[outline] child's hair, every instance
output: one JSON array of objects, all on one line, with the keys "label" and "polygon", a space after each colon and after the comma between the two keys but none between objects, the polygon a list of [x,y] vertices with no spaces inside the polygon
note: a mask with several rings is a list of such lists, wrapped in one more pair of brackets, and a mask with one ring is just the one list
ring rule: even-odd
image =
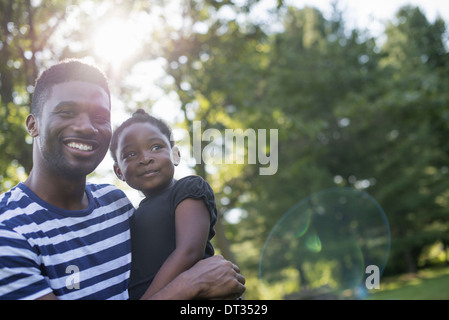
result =
[{"label": "child's hair", "polygon": [[145,123],[147,122],[157,127],[161,132],[163,134],[167,137],[170,142],[170,146],[172,147],[174,146],[174,142],[172,138],[172,132],[169,126],[162,120],[154,117],[145,112],[143,109],[138,109],[132,116],[121,124],[114,132],[112,136],[111,141],[110,149],[111,155],[115,163],[117,163],[117,158],[116,153],[118,145],[118,138],[124,129],[133,124],[138,123]]},{"label": "child's hair", "polygon": [[77,59],[66,59],[51,67],[41,74],[36,81],[32,101],[31,112],[36,116],[40,116],[42,111],[42,107],[46,99],[50,96],[53,85],[71,81],[82,81],[98,85],[105,90],[110,100],[110,92],[106,75],[97,67],[89,64]]}]

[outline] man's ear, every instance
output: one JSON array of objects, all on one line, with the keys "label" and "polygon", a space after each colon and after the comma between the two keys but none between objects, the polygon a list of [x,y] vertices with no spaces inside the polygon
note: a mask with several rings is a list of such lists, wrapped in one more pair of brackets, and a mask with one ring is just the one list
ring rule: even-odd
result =
[{"label": "man's ear", "polygon": [[175,145],[172,149],[172,159],[175,166],[178,166],[181,160],[181,156],[179,148],[176,146]]},{"label": "man's ear", "polygon": [[113,168],[114,172],[119,179],[123,181],[125,181],[125,179],[121,170],[116,163],[114,163]]},{"label": "man's ear", "polygon": [[34,114],[29,114],[27,117],[26,121],[26,125],[28,133],[34,138],[38,136],[39,134],[39,129],[38,120]]}]

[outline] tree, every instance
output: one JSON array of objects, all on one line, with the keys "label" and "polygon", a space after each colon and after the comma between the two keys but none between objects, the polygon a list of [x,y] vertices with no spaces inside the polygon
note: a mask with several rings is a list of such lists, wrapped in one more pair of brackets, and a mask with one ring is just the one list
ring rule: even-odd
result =
[{"label": "tree", "polygon": [[[174,78],[173,86],[166,90],[175,90],[179,98],[184,118],[183,128],[192,133],[195,123],[200,123],[202,132],[210,130],[239,129],[245,130],[249,125],[241,121],[244,115],[250,114],[246,108],[251,108],[252,96],[256,94],[258,83],[253,80],[259,78],[263,55],[255,49],[263,40],[265,35],[259,27],[252,25],[241,25],[232,19],[218,18],[220,9],[226,6],[231,7],[238,14],[247,14],[251,4],[246,7],[239,8],[230,2],[204,1],[184,1],[183,28],[176,33],[176,37],[170,36],[171,28],[166,28],[170,32],[166,36],[163,55],[167,60],[167,74]],[[227,165],[223,163],[217,166],[206,164],[201,154],[196,160],[195,171],[211,183],[216,193],[218,208],[222,219],[225,212],[237,205],[239,196],[243,193],[243,186],[248,187],[245,178],[247,169],[242,165]],[[225,221],[220,218],[216,227],[217,231],[216,242],[219,249],[226,258],[235,261],[225,229]],[[225,140],[214,147],[225,153]],[[205,140],[200,140],[201,151],[208,145]],[[193,138],[189,145],[193,149]]]},{"label": "tree", "polygon": [[[61,14],[54,14],[55,9],[64,7],[61,1],[47,1],[45,6],[40,6],[29,0],[16,1],[8,0],[0,0],[0,130],[0,151],[2,158],[0,165],[0,191],[8,189],[23,179],[24,173],[31,171],[31,141],[25,131],[25,119],[30,111],[30,103],[35,81],[39,71],[39,63],[37,57],[42,56],[46,48],[48,39],[55,30],[60,20],[64,18],[64,10],[60,10]],[[53,6],[50,11],[48,6]]]},{"label": "tree", "polygon": [[[416,271],[418,257],[423,248],[427,245],[441,239],[448,228],[447,209],[438,204],[436,199],[446,192],[448,186],[443,172],[447,162],[447,141],[442,137],[447,135],[447,127],[442,120],[442,115],[447,112],[448,96],[444,88],[447,83],[447,52],[444,48],[443,39],[445,29],[444,22],[438,18],[432,25],[418,8],[406,6],[400,9],[396,16],[396,23],[389,23],[386,32],[388,38],[382,49],[386,56],[379,62],[386,73],[385,83],[387,87],[379,96],[376,102],[379,112],[383,119],[384,136],[388,137],[390,148],[384,147],[382,166],[378,175],[379,198],[385,205],[385,209],[390,212],[390,218],[392,226],[392,266],[400,264],[394,257],[397,253],[407,264],[407,271],[412,272]],[[394,174],[395,180],[390,179]],[[388,149],[393,150],[387,154]]]}]

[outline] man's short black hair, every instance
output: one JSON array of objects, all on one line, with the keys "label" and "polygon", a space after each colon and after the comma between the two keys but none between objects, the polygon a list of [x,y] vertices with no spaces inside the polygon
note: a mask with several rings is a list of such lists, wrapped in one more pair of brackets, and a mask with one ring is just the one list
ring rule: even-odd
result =
[{"label": "man's short black hair", "polygon": [[37,116],[41,115],[43,105],[50,95],[53,85],[71,81],[82,81],[98,85],[104,89],[107,93],[110,101],[110,91],[106,75],[98,68],[96,66],[89,64],[77,59],[68,59],[62,61],[46,70],[37,78],[35,85],[31,108],[31,113]]}]

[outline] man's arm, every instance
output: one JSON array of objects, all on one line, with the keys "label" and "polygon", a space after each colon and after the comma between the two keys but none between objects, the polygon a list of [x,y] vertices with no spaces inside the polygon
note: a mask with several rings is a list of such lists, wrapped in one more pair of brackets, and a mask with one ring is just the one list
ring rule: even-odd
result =
[{"label": "man's arm", "polygon": [[148,299],[159,300],[187,300],[196,298],[199,299],[236,299],[241,296],[246,289],[244,285],[246,279],[240,274],[240,270],[237,266],[226,260],[221,256],[213,256],[213,257],[202,260],[197,263],[190,269],[182,273],[166,286]]},{"label": "man's arm", "polygon": [[40,269],[39,259],[38,255],[22,235],[10,229],[4,225],[0,223],[0,245],[2,248],[0,251],[0,300],[36,299],[40,297],[48,297],[54,295]]}]

